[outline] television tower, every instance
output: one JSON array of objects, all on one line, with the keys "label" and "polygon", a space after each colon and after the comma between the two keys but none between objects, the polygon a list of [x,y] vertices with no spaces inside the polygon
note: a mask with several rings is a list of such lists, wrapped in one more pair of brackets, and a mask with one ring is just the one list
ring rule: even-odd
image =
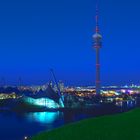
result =
[{"label": "television tower", "polygon": [[99,20],[99,15],[98,4],[97,2],[96,9],[96,14],[95,19],[96,23],[95,34],[93,35],[94,45],[93,45],[95,49],[96,53],[96,82],[95,80],[96,88],[96,95],[100,95],[101,82],[100,79],[100,49],[102,46],[102,35],[100,33],[99,26],[99,22],[98,24]]}]

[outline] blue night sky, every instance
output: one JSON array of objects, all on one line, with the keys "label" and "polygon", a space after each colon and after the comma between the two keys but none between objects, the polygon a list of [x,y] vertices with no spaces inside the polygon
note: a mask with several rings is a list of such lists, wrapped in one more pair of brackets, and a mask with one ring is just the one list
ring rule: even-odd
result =
[{"label": "blue night sky", "polygon": [[[94,17],[95,15],[95,0],[11,0],[1,0],[0,3],[0,77],[4,77],[8,85],[9,84],[17,84],[18,77],[22,77],[24,84],[42,84],[48,81],[51,77],[49,69],[53,68],[56,74],[57,78],[65,82],[66,85],[94,85],[95,77],[95,52],[92,46],[92,34],[94,33],[95,23]],[[140,13],[140,0],[100,0],[100,29],[103,36],[103,46],[101,49],[101,73],[102,85],[117,85],[129,83],[140,83],[140,64],[139,66],[140,58]]]}]

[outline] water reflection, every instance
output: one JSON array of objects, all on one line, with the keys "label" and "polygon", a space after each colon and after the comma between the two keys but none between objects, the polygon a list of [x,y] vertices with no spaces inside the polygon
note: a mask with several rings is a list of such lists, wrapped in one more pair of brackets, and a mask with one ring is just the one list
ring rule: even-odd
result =
[{"label": "water reflection", "polygon": [[63,114],[58,111],[56,112],[39,112],[29,113],[25,114],[27,119],[32,122],[37,122],[43,124],[50,124],[54,122],[59,119],[59,117]]},{"label": "water reflection", "polygon": [[116,106],[123,107],[132,108],[130,107],[135,107],[137,104],[138,103],[134,100],[129,100],[127,101],[120,101],[116,102]]},{"label": "water reflection", "polygon": [[[54,112],[41,112],[23,113],[5,112],[1,112],[0,115],[0,139],[3,140],[9,140],[9,137],[13,137],[14,139],[15,140],[19,140],[23,139],[24,136],[32,136],[36,134],[41,131],[46,131],[51,130],[54,128],[60,127],[61,126],[65,124],[81,120],[81,119],[86,118],[99,116],[107,114],[114,114],[120,112],[124,112],[129,110],[136,106],[137,106],[137,102],[132,100],[130,101],[117,102],[115,107],[109,104],[109,106],[101,107],[96,109],[88,110],[65,110],[63,113],[58,111]],[[20,133],[17,133],[16,130],[18,130],[20,127]],[[139,107],[140,105],[140,100],[138,105]],[[7,134],[8,131],[8,136]]]}]

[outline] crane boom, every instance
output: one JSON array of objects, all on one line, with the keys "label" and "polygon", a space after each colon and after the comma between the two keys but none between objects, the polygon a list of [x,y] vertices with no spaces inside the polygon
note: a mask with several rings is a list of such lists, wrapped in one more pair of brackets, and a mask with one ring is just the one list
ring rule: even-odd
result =
[{"label": "crane boom", "polygon": [[53,69],[50,70],[54,79],[54,81],[57,87],[59,98],[60,96],[60,102],[62,107],[64,107],[64,99],[62,97],[60,89],[55,75]]}]

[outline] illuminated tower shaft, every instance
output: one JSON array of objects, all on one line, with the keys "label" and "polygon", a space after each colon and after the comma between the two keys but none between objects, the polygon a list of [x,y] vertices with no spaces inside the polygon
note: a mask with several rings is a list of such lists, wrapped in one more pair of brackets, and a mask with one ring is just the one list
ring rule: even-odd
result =
[{"label": "illuminated tower shaft", "polygon": [[96,82],[95,80],[96,86],[96,95],[100,95],[101,82],[100,79],[100,49],[102,45],[102,37],[99,32],[98,17],[98,7],[96,7],[96,31],[94,35],[93,34],[94,46],[96,53]]},{"label": "illuminated tower shaft", "polygon": [[100,93],[100,85],[101,87],[100,82],[100,58],[99,54],[100,56],[100,52],[99,48],[96,48],[96,82],[95,80],[96,86],[96,94],[99,95]]}]

